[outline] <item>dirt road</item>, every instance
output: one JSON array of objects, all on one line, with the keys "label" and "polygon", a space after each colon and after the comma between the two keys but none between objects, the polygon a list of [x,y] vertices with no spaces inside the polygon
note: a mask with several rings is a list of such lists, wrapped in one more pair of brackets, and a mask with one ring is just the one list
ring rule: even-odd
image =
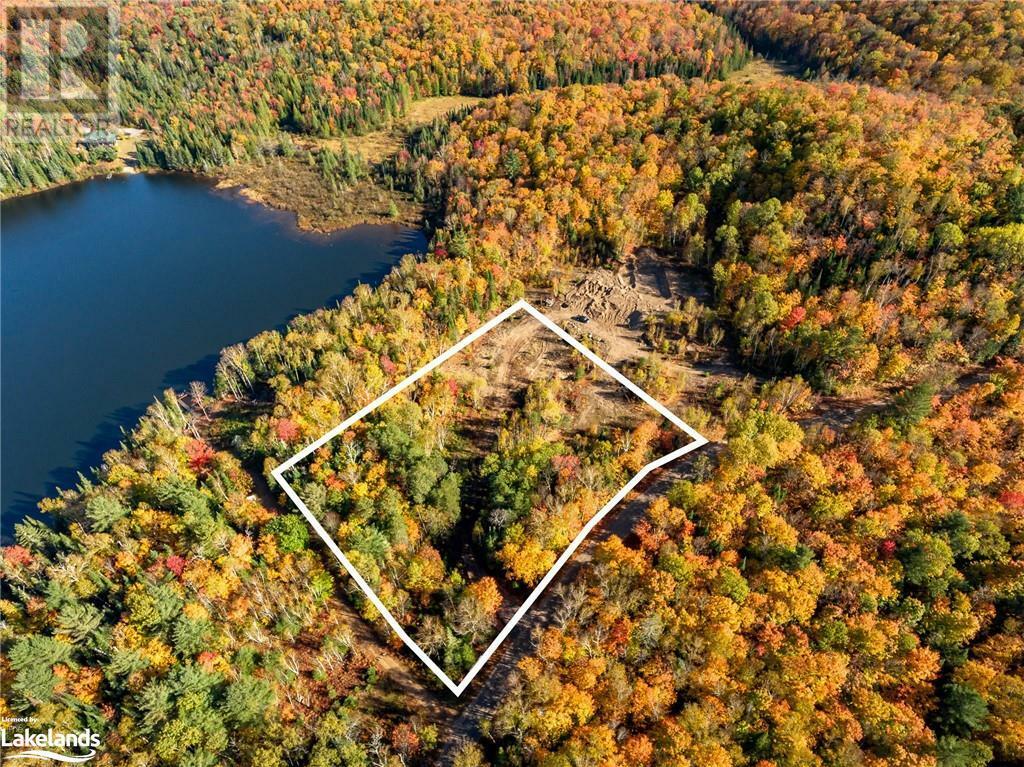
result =
[{"label": "dirt road", "polygon": [[709,444],[656,473],[643,490],[630,495],[602,521],[512,632],[502,647],[491,660],[489,664],[456,704],[458,713],[454,720],[438,723],[440,731],[446,732],[438,764],[449,765],[461,742],[482,740],[481,723],[491,719],[510,688],[518,662],[534,650],[534,633],[552,623],[559,601],[556,589],[559,584],[569,585],[578,579],[581,567],[590,562],[594,546],[614,535],[624,539],[629,536],[651,502],[666,493],[674,483],[685,478],[693,457],[719,449],[721,445]]}]

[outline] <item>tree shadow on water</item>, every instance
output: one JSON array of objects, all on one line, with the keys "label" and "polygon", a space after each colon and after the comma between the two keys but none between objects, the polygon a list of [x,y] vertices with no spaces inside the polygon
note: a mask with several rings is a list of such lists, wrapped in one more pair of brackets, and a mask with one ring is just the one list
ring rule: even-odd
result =
[{"label": "tree shadow on water", "polygon": [[47,474],[47,488],[43,497],[27,492],[15,493],[13,502],[4,511],[4,523],[0,539],[5,545],[13,542],[14,526],[28,516],[48,522],[52,519],[38,511],[37,505],[42,498],[54,496],[58,489],[69,489],[78,486],[80,474],[91,480],[94,469],[100,465],[106,452],[119,446],[145,413],[150,404],[161,396],[163,391],[169,388],[182,392],[194,379],[211,384],[220,352],[204,356],[195,362],[168,372],[162,380],[160,390],[153,393],[153,399],[117,408],[102,418],[89,438],[77,442],[72,464],[54,468]]},{"label": "tree shadow on water", "polygon": [[3,530],[0,539],[5,545],[12,543],[15,525],[27,518],[36,518],[50,525],[53,518],[38,511],[38,503],[44,498],[56,496],[58,489],[70,489],[79,485],[79,474],[92,479],[92,469],[100,464],[104,453],[118,446],[124,437],[123,431],[131,428],[145,411],[146,404],[137,404],[119,408],[106,416],[98,425],[89,439],[77,442],[74,457],[71,464],[54,468],[47,474],[45,493],[40,496],[30,492],[19,491],[14,494],[13,502],[4,510]]}]

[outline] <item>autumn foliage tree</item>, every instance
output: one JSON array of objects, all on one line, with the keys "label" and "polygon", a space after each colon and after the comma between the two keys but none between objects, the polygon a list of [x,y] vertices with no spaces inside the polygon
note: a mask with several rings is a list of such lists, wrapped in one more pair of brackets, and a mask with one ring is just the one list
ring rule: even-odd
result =
[{"label": "autumn foliage tree", "polygon": [[518,680],[494,719],[494,731],[514,764],[571,762],[582,754],[603,764],[827,764],[837,757],[877,764],[1009,764],[1021,758],[1021,648],[1018,613],[1024,532],[1014,494],[1020,486],[1024,367],[1005,361],[985,380],[942,398],[905,434],[868,417],[842,434],[826,428],[801,429],[784,409],[769,419],[770,401],[739,390],[728,396],[744,401],[727,423],[729,443],[708,480],[683,482],[651,504],[631,543],[612,537],[598,545],[582,579],[562,591],[556,624],[537,633],[534,653],[519,663]]}]

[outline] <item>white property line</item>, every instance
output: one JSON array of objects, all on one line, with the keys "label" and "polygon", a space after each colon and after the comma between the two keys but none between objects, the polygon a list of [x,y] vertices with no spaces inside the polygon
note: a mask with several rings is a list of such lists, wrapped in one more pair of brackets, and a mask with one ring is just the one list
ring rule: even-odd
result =
[{"label": "white property line", "polygon": [[[708,440],[541,312],[524,300],[519,300],[429,363],[274,469],[271,474],[389,625],[416,656],[457,696],[461,695],[522,618],[597,524],[635,487],[652,471],[706,444]],[[647,464],[628,482],[590,519],[459,683],[455,683],[407,633],[370,587],[284,477],[284,473],[336,436],[348,429],[378,407],[419,380],[502,322],[520,311],[528,313],[603,371],[625,387],[666,419],[693,439],[690,443]]]}]

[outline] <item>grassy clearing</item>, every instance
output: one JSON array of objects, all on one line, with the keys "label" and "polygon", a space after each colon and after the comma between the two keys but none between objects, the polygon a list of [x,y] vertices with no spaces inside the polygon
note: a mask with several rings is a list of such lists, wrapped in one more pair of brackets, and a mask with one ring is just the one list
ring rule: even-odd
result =
[{"label": "grassy clearing", "polygon": [[[362,223],[400,223],[417,226],[423,219],[423,208],[407,194],[384,188],[368,178],[339,190],[331,189],[322,176],[301,153],[293,157],[274,157],[260,162],[250,161],[233,165],[220,174],[220,187],[241,187],[241,193],[248,199],[280,209],[295,211],[299,228],[325,232]],[[328,149],[340,154],[345,146],[372,166],[398,153],[408,132],[462,108],[481,102],[477,97],[445,96],[422,99],[413,103],[404,117],[389,128],[358,136],[325,138],[293,137],[295,145],[306,152]]]},{"label": "grassy clearing", "polygon": [[422,207],[406,195],[397,191],[392,192],[368,179],[363,179],[352,185],[337,191],[330,188],[319,173],[304,160],[278,157],[261,163],[244,163],[233,166],[221,176],[219,188],[241,187],[240,193],[249,200],[276,208],[295,212],[297,226],[301,229],[326,232],[363,223],[398,223],[416,226],[422,220]]},{"label": "grassy clearing", "polygon": [[[391,128],[345,139],[350,149],[358,153],[369,163],[377,163],[395,154],[401,147],[405,136],[411,131],[429,124],[435,119],[445,116],[465,107],[474,105],[483,100],[477,97],[459,96],[441,96],[421,99],[412,103],[405,117]],[[335,144],[340,145],[341,139],[331,139]]]}]

